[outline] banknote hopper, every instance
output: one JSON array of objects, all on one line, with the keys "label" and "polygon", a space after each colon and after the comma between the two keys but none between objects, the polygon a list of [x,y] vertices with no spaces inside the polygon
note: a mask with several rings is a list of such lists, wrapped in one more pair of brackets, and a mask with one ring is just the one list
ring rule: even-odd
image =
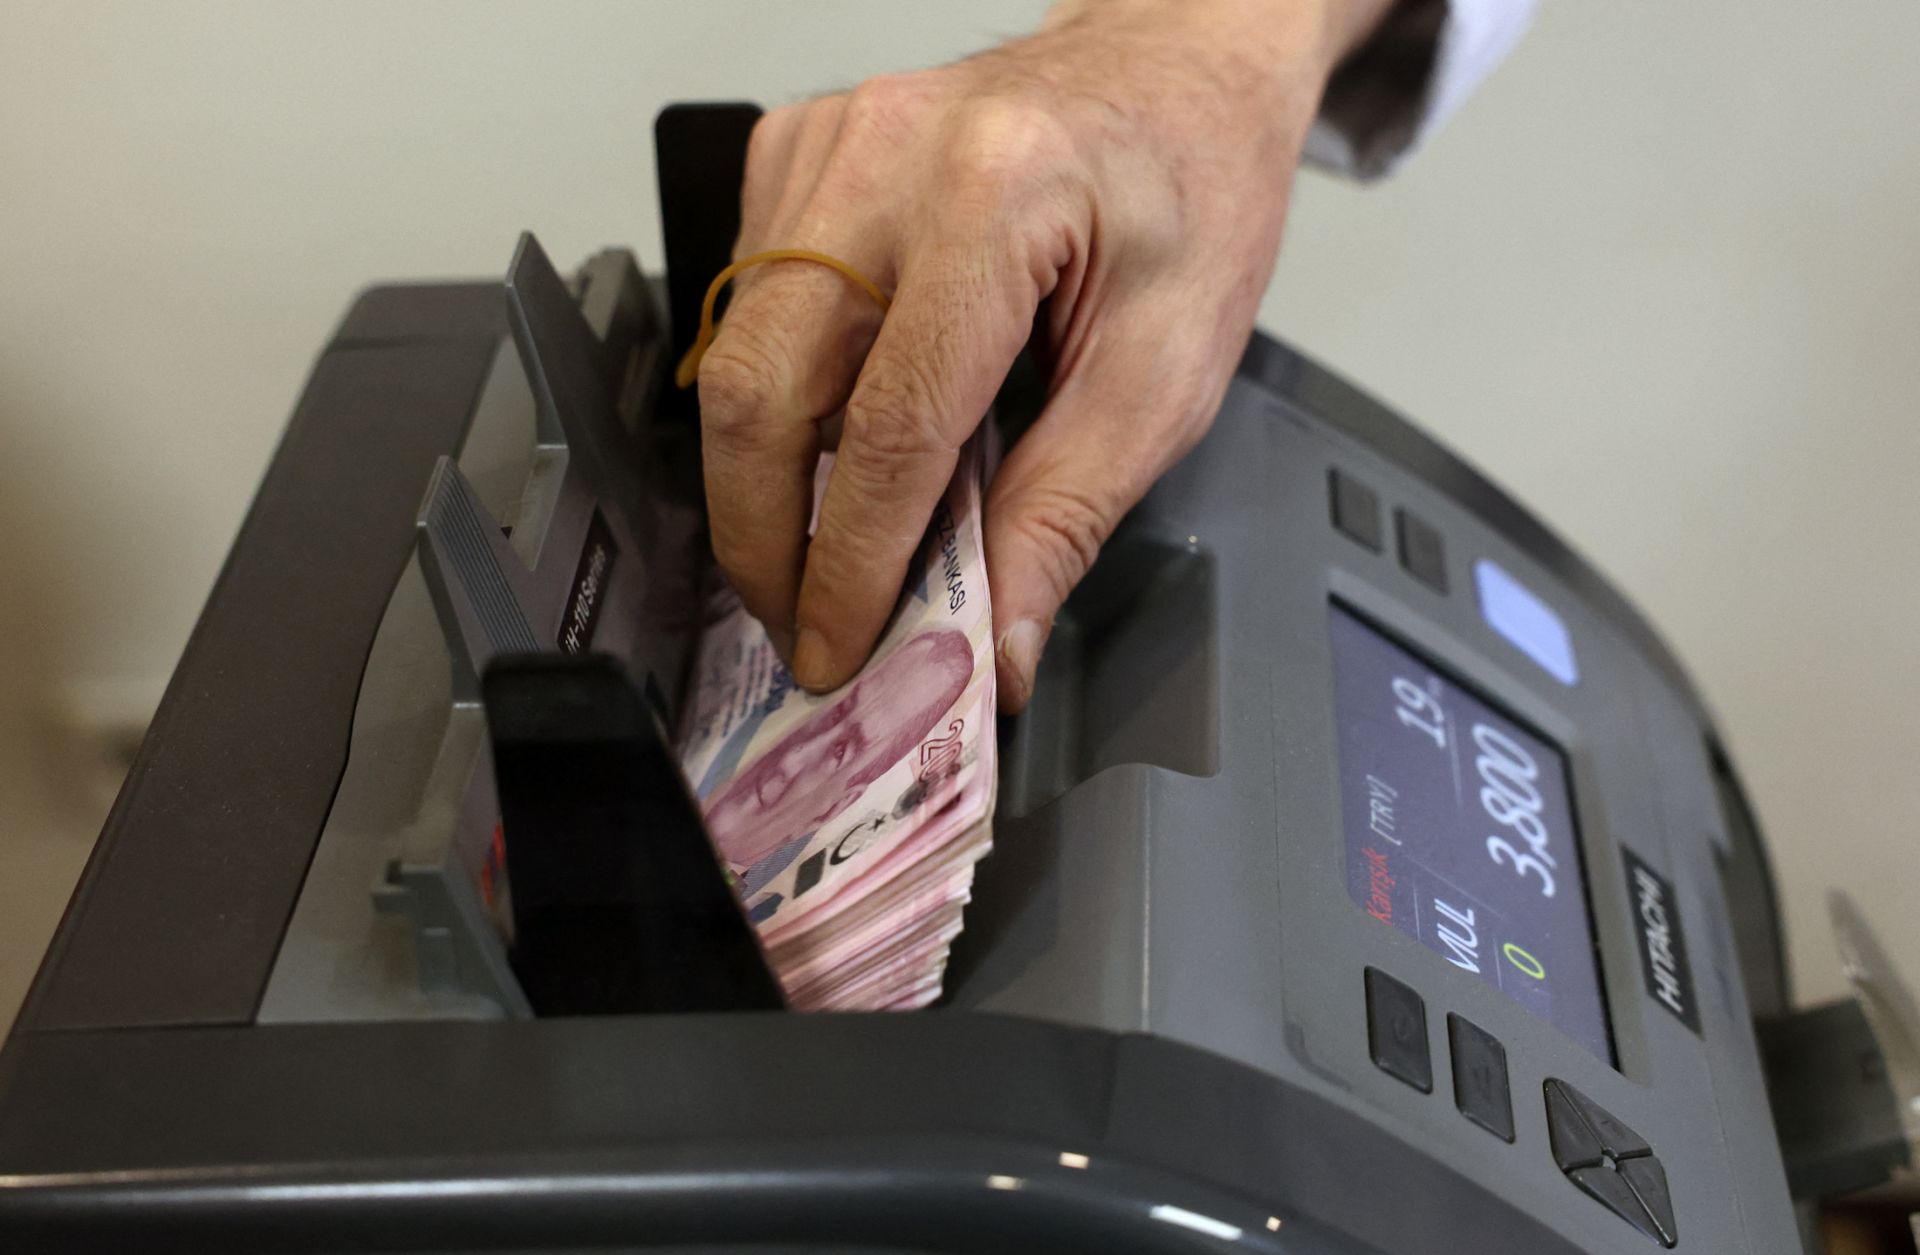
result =
[{"label": "banknote hopper", "polygon": [[[1263,334],[1251,341],[1211,433],[1128,518],[1059,622],[1029,712],[1003,726],[999,815],[940,1006],[911,1014],[804,1015],[784,1010],[662,739],[678,713],[706,554],[693,402],[665,384],[707,280],[727,257],[749,109],[669,110],[658,127],[667,275],[649,281],[626,251],[601,252],[565,278],[529,236],[501,282],[375,286],[354,301],[315,366],[0,1062],[0,1248],[303,1251],[1588,1252],[1801,1250],[1793,1194],[1886,1175],[1906,1152],[1897,1132],[1864,1119],[1840,1156],[1810,1163],[1782,1144],[1763,1069],[1762,1030],[1789,1010],[1777,915],[1759,837],[1711,718],[1672,655],[1618,592],[1524,508],[1393,412]],[[1011,428],[1033,407],[1016,378],[999,411]]]}]

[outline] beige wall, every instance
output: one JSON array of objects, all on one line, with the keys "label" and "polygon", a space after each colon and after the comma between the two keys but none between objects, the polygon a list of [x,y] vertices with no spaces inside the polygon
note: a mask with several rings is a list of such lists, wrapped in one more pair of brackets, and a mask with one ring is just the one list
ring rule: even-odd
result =
[{"label": "beige wall", "polygon": [[[1920,9],[1907,0],[1815,6],[1776,0],[1552,3],[1521,53],[1406,176],[1373,190],[1305,180],[1265,323],[1410,412],[1541,510],[1643,604],[1694,668],[1721,714],[1772,836],[1805,994],[1838,990],[1819,900],[1829,884],[1855,891],[1920,977],[1920,664],[1916,664],[1920,365]],[[620,241],[658,261],[647,124],[658,105],[679,97],[783,98],[942,58],[1032,25],[1041,4],[686,0],[672,4],[97,4],[0,2],[0,657],[0,951],[0,1020],[63,901],[101,805],[75,783],[78,743],[53,735],[74,710],[135,706],[172,664],[312,358],[354,289],[373,278],[498,273],[520,227],[534,227],[562,260]]]}]

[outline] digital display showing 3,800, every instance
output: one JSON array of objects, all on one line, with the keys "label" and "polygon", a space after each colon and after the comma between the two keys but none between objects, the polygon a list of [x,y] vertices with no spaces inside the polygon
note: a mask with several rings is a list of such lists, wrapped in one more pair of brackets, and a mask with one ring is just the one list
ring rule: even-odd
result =
[{"label": "digital display showing 3,800", "polygon": [[1460,970],[1477,975],[1611,1064],[1611,1044],[1562,752],[1474,697],[1337,605],[1331,613],[1343,820],[1350,896],[1369,915],[1416,938]]}]

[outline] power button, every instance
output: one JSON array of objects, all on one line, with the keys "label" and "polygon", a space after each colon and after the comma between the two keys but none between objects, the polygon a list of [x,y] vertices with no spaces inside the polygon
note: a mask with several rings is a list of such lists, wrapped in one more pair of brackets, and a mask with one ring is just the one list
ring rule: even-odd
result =
[{"label": "power button", "polygon": [[1365,982],[1370,1056],[1374,1063],[1384,1071],[1425,1094],[1432,1090],[1432,1070],[1424,1002],[1414,989],[1370,966],[1365,971]]}]

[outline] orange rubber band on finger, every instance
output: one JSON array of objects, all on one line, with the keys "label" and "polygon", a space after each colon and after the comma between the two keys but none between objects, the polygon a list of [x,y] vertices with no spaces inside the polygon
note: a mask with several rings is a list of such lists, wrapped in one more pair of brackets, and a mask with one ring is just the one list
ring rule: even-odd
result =
[{"label": "orange rubber band on finger", "polygon": [[890,307],[890,298],[875,284],[849,264],[829,255],[805,249],[774,249],[755,253],[735,261],[720,271],[708,287],[702,305],[699,331],[694,342],[678,365],[675,378],[677,386],[683,389],[692,385],[696,379],[701,361],[717,334],[713,314],[717,297],[726,284],[746,269],[769,262],[789,260],[808,261],[829,267],[852,281],[874,300],[884,315]]}]

